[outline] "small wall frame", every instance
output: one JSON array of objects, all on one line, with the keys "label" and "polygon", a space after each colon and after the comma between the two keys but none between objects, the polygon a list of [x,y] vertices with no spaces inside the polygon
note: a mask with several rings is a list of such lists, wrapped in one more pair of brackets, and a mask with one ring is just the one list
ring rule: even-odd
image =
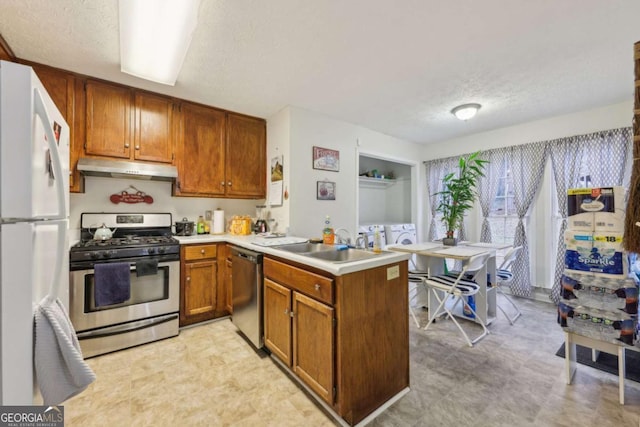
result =
[{"label": "small wall frame", "polygon": [[336,186],[335,182],[325,181],[317,181],[317,200],[335,200],[335,194]]}]

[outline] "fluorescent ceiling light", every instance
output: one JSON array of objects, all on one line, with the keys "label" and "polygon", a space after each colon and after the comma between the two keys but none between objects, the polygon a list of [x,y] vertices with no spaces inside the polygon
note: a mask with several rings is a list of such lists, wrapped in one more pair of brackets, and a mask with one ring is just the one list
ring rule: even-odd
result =
[{"label": "fluorescent ceiling light", "polygon": [[174,85],[181,68],[191,41],[193,33],[196,27],[200,0],[119,0],[121,71],[141,78],[168,85]]},{"label": "fluorescent ceiling light", "polygon": [[476,103],[469,103],[471,104],[466,104],[458,106],[452,109],[451,112],[453,114],[459,119],[465,121],[473,118],[481,107],[481,105]]}]

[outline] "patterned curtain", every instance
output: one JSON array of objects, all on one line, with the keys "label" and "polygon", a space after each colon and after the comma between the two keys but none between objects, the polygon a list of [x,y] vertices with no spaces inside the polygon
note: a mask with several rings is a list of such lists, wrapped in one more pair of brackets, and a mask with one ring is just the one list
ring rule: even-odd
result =
[{"label": "patterned curtain", "polygon": [[433,194],[443,191],[442,180],[447,173],[455,168],[457,161],[457,157],[449,157],[451,158],[446,158],[429,161],[424,162],[426,168],[427,178],[427,194],[429,201],[431,216],[428,238],[431,241],[436,240],[442,236],[438,236],[436,221],[437,219],[437,214],[436,210],[439,203],[439,198]]},{"label": "patterned curtain", "polygon": [[625,168],[611,167],[613,165],[626,165],[627,157],[632,133],[630,128],[622,128],[604,132],[600,132],[596,134],[588,135],[582,149],[583,152],[582,157],[591,177],[591,185],[594,187],[617,185],[623,185],[623,177],[625,172]]},{"label": "patterned curtain", "polygon": [[561,218],[561,224],[558,236],[558,241],[556,257],[556,263],[554,271],[554,282],[550,297],[556,304],[559,302],[560,288],[560,281],[564,268],[564,259],[565,255],[564,236],[567,226],[567,215],[568,211],[567,192],[569,188],[577,187],[580,173],[581,153],[582,153],[581,146],[584,136],[575,136],[550,142],[548,148],[550,154],[556,188],[556,197],[558,209],[558,213]]},{"label": "patterned curtain", "polygon": [[514,246],[524,247],[513,265],[513,280],[510,286],[511,291],[514,295],[527,297],[531,295],[530,269],[528,241],[525,230],[524,220],[530,209],[541,182],[547,155],[546,143],[533,143],[524,145],[509,147],[506,153],[506,157],[510,164],[514,188],[514,202],[518,219],[514,240]]},{"label": "patterned curtain", "polygon": [[488,217],[490,213],[491,206],[496,196],[498,184],[500,179],[504,174],[504,161],[506,149],[495,149],[482,153],[482,158],[490,162],[485,169],[485,177],[481,177],[478,182],[479,203],[481,208],[483,219],[480,240],[482,242],[492,242],[492,233]]},{"label": "patterned curtain", "polygon": [[631,128],[621,128],[613,130],[578,136],[551,141],[549,145],[556,188],[556,196],[562,223],[559,232],[553,285],[550,297],[557,305],[560,298],[560,281],[564,267],[565,248],[564,243],[564,236],[567,226],[567,189],[579,186],[581,167],[590,174],[591,181],[590,185],[595,187],[602,186],[623,185],[628,186],[629,174],[624,172],[628,167],[627,159],[630,154],[632,143],[632,135]]}]

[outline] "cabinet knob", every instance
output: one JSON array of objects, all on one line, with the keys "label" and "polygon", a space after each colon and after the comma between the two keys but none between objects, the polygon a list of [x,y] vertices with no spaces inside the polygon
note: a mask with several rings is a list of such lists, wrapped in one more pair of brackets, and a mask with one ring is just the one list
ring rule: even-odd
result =
[{"label": "cabinet knob", "polygon": [[205,254],[205,250],[203,249],[201,249],[201,254],[205,255],[203,254]]},{"label": "cabinet knob", "polygon": [[138,144],[136,147],[135,145],[135,150],[139,150],[140,148],[140,147]]},{"label": "cabinet knob", "polygon": [[124,146],[125,148],[129,148],[130,145],[127,143],[125,143]]},{"label": "cabinet knob", "polygon": [[225,186],[225,182],[223,181],[219,184],[221,184],[221,186]]},{"label": "cabinet knob", "polygon": [[289,312],[288,308],[285,308],[284,310],[284,314],[287,315],[289,314]]},{"label": "cabinet knob", "polygon": [[228,186],[232,186],[232,182],[230,180],[227,184]]},{"label": "cabinet knob", "polygon": [[186,281],[190,281],[190,276],[187,276],[186,279]]},{"label": "cabinet knob", "polygon": [[321,287],[319,284],[315,284],[314,288],[315,288],[316,291],[319,291]]}]

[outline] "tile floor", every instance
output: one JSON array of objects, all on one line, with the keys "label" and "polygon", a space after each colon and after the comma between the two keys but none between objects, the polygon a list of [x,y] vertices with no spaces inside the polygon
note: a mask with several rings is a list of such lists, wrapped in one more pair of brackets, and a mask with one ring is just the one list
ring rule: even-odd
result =
[{"label": "tile floor", "polygon": [[[369,425],[374,426],[600,426],[640,426],[640,384],[627,381],[625,406],[619,406],[617,377],[579,364],[574,385],[565,385],[563,359],[554,355],[563,341],[562,331],[555,321],[555,305],[529,300],[519,300],[524,315],[512,327],[501,315],[490,328],[492,333],[472,348],[467,347],[450,320],[440,321],[427,331],[419,329],[410,321],[411,373],[411,391]],[[178,337],[88,360],[99,378],[87,390],[64,404],[67,426],[116,426],[331,426],[335,424],[267,357],[260,357],[237,333],[228,319],[180,331]],[[419,312],[424,326],[427,312]],[[469,321],[462,326],[476,328]]]}]

